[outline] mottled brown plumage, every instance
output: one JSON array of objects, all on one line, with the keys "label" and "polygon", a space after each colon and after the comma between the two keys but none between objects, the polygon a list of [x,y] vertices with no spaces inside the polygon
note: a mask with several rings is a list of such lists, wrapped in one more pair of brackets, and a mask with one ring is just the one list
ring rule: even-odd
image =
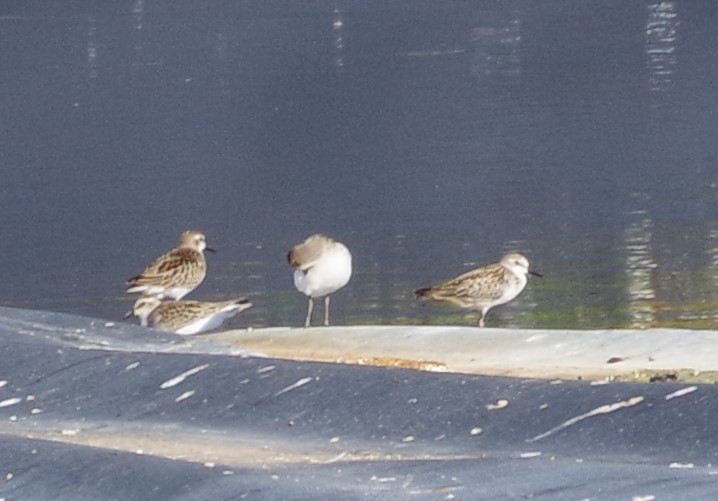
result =
[{"label": "mottled brown plumage", "polygon": [[516,253],[510,253],[503,257],[499,263],[492,264],[469,271],[449,281],[434,287],[419,289],[415,291],[416,296],[422,299],[429,299],[451,303],[462,308],[479,311],[481,315],[479,325],[483,327],[486,315],[492,307],[509,302],[517,296],[524,288],[527,282],[526,274],[541,275],[530,271],[528,261],[523,255]]},{"label": "mottled brown plumage", "polygon": [[217,328],[227,319],[252,306],[246,298],[238,298],[219,302],[179,300],[163,302],[155,297],[148,296],[137,299],[131,313],[138,317],[142,326],[168,331],[184,335],[196,334]]},{"label": "mottled brown plumage", "polygon": [[139,293],[144,295],[155,296],[160,299],[165,298],[180,299],[201,284],[206,274],[206,262],[204,254],[205,250],[215,252],[207,246],[204,234],[197,231],[189,230],[181,233],[179,246],[158,258],[140,274],[128,280],[127,293]]}]

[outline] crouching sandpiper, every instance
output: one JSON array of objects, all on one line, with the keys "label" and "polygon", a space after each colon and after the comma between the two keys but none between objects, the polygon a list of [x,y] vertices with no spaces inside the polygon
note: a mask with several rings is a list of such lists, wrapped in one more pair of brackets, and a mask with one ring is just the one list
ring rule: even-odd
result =
[{"label": "crouching sandpiper", "polygon": [[182,335],[192,335],[218,328],[226,320],[251,307],[252,303],[245,298],[240,298],[217,302],[209,301],[195,301],[187,300],[167,301],[163,302],[156,297],[150,296],[139,297],[135,303],[132,311],[127,314],[126,318],[133,314],[138,317],[142,326],[175,333]]}]

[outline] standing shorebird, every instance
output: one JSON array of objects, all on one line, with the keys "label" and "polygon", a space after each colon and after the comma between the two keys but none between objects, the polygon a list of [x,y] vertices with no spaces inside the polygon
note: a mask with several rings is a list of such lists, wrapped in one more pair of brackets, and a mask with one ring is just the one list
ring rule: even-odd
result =
[{"label": "standing shorebird", "polygon": [[142,326],[184,335],[191,335],[211,330],[220,326],[224,321],[242,311],[253,306],[246,298],[241,298],[217,302],[180,300],[163,302],[155,296],[143,296],[136,301],[132,310],[124,318],[134,315],[138,317]]},{"label": "standing shorebird", "polygon": [[168,298],[178,300],[199,286],[206,276],[206,263],[204,251],[216,252],[206,245],[205,235],[198,231],[188,230],[181,234],[178,247],[159,257],[140,274],[128,280],[126,293],[139,293],[145,296],[154,296],[159,299]]},{"label": "standing shorebird", "polygon": [[529,263],[524,255],[517,253],[509,253],[502,258],[500,262],[481,267],[465,273],[445,283],[434,287],[418,289],[414,292],[418,298],[448,302],[467,309],[480,311],[481,315],[478,326],[483,327],[485,318],[489,310],[494,307],[511,301],[526,287],[528,273],[539,277],[543,275],[529,270]]},{"label": "standing shorebird", "polygon": [[321,234],[316,234],[309,237],[302,243],[297,245],[290,250],[287,257],[289,264],[294,270],[293,278],[295,287],[308,297],[308,309],[304,327],[310,326],[314,298],[325,297],[325,311],[324,326],[329,325],[329,314],[330,294],[345,286],[350,280],[352,273],[352,258],[351,254],[345,245]]}]

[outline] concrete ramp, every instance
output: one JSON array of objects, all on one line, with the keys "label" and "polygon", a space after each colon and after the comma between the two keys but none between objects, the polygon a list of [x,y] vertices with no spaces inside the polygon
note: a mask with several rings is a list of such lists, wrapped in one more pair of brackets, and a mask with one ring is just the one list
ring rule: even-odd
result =
[{"label": "concrete ramp", "polygon": [[631,330],[514,330],[490,328],[443,326],[351,326],[353,327],[276,328],[219,332],[205,337],[279,358],[420,369],[429,371],[521,377],[573,379],[646,379],[663,378],[714,382],[718,365],[718,332],[669,329]]}]

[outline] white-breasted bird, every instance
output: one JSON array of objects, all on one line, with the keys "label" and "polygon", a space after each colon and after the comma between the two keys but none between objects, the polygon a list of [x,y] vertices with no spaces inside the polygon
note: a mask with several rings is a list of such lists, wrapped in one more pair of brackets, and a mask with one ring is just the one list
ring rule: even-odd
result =
[{"label": "white-breasted bird", "polygon": [[293,247],[288,253],[287,259],[289,264],[294,270],[293,277],[295,287],[308,297],[308,309],[304,327],[310,327],[314,298],[324,297],[325,309],[324,326],[329,325],[329,313],[330,295],[346,285],[350,280],[352,273],[352,255],[345,245],[321,234],[313,234],[303,242]]}]

